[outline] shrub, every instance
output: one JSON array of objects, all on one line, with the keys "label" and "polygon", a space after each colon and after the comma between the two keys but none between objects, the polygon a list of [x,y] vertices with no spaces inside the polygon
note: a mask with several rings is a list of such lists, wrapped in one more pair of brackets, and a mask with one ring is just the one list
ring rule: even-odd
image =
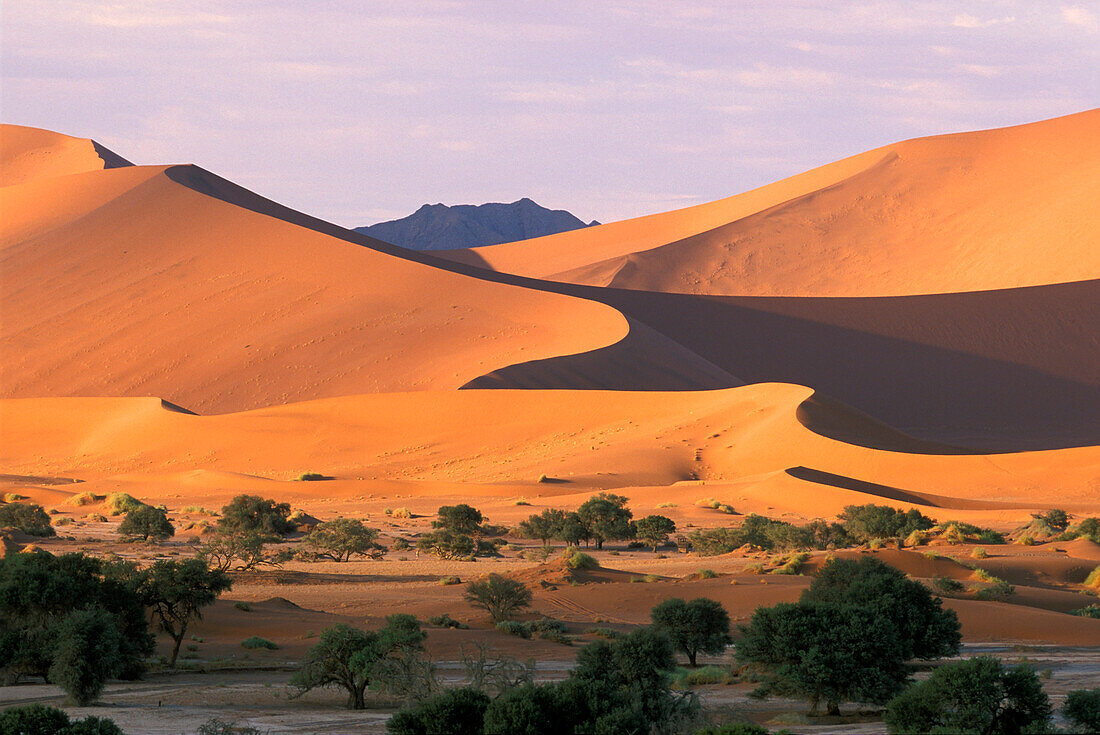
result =
[{"label": "shrub", "polygon": [[457,585],[463,583],[460,577],[452,575],[440,578],[439,583],[440,585],[445,586]]},{"label": "shrub", "polygon": [[495,624],[497,629],[508,634],[526,639],[530,639],[532,635],[530,627],[524,623],[510,620],[501,620]]},{"label": "shrub", "polygon": [[730,684],[735,680],[728,668],[717,666],[705,666],[700,668],[690,669],[678,669],[672,676],[672,688],[683,689],[698,686],[702,686],[718,684]]},{"label": "shrub", "polygon": [[708,568],[700,568],[695,574],[698,579],[710,579],[715,578],[719,575],[713,570]]},{"label": "shrub", "polygon": [[323,481],[331,478],[319,473],[307,472],[298,476],[297,481]]},{"label": "shrub", "polygon": [[398,711],[386,724],[387,731],[392,735],[425,735],[437,733],[447,733],[451,735],[481,735],[486,712],[490,703],[489,696],[478,690],[466,686],[448,690],[409,708]]},{"label": "shrub", "polygon": [[490,574],[486,579],[468,583],[465,598],[473,606],[486,610],[494,622],[499,622],[510,618],[519,611],[530,606],[532,595],[525,585],[515,580],[496,574]]},{"label": "shrub", "polygon": [[988,553],[983,547],[977,547],[972,550],[971,557],[978,559],[983,559],[988,558]]},{"label": "shrub", "polygon": [[377,559],[385,549],[376,542],[380,532],[376,529],[365,526],[361,520],[355,519],[338,518],[332,521],[318,524],[303,540],[303,544],[312,549],[318,556],[326,557],[338,562],[348,562],[352,555],[367,555]]},{"label": "shrub", "polygon": [[801,573],[806,561],[810,558],[810,554],[802,551],[801,553],[791,554],[780,567],[775,569],[770,572],[774,574],[793,575],[797,575]]},{"label": "shrub", "polygon": [[245,612],[252,612],[252,608],[249,602],[242,601],[234,602],[233,607],[238,610]]},{"label": "shrub", "polygon": [[82,719],[70,720],[69,716],[62,710],[40,704],[31,704],[5,708],[0,713],[0,733],[7,735],[124,735],[122,730],[110,719],[91,716]]},{"label": "shrub", "polygon": [[949,577],[943,576],[933,578],[932,585],[933,589],[941,594],[952,594],[960,592],[964,589],[964,585],[960,582]]},{"label": "shrub", "polygon": [[701,653],[720,654],[730,642],[730,620],[728,614],[721,604],[712,599],[700,597],[689,602],[679,598],[670,598],[651,609],[651,619],[656,630],[667,635],[673,644],[686,655],[692,668],[697,665],[697,655]]},{"label": "shrub", "polygon": [[716,509],[721,505],[716,499],[712,498],[703,498],[696,501],[695,505],[701,507],[706,507]]},{"label": "shrub", "polygon": [[468,629],[468,625],[452,618],[447,612],[441,615],[428,618],[428,624],[438,627],[456,629]]},{"label": "shrub", "polygon": [[106,499],[106,504],[112,516],[122,515],[147,505],[125,492],[119,492],[108,495]]},{"label": "shrub", "polygon": [[17,502],[0,505],[0,528],[8,527],[18,530],[28,535],[43,537],[54,536],[56,532],[50,523],[49,517],[41,506],[36,504],[26,504]]},{"label": "shrub", "polygon": [[1083,583],[1084,586],[1094,588],[1100,589],[1100,566],[1096,566],[1087,576]]},{"label": "shrub", "polygon": [[585,570],[598,568],[599,565],[596,559],[590,555],[576,550],[566,551],[565,559],[565,563],[568,568],[576,570],[579,569]]},{"label": "shrub", "polygon": [[118,629],[114,617],[100,606],[77,610],[66,616],[54,633],[56,637],[53,659],[48,672],[49,681],[58,685],[68,694],[72,702],[79,706],[86,706],[97,700],[108,679],[117,674],[123,664]]},{"label": "shrub", "polygon": [[934,521],[914,509],[905,512],[891,507],[872,504],[846,506],[838,518],[842,520],[845,530],[858,541],[868,542],[874,539],[904,538],[914,531],[930,529],[935,525]]},{"label": "shrub", "polygon": [[593,627],[584,630],[585,635],[592,635],[606,639],[611,640],[618,638],[621,634],[619,631],[605,627]]},{"label": "shrub", "polygon": [[746,566],[744,571],[747,573],[761,575],[765,574],[767,570],[764,564],[759,562],[754,562],[756,563],[751,563]]},{"label": "shrub", "polygon": [[1100,605],[1090,604],[1083,608],[1072,611],[1070,614],[1082,617],[1096,619],[1100,619]]},{"label": "shrub", "polygon": [[1100,688],[1090,690],[1075,690],[1068,693],[1061,712],[1065,718],[1082,732],[1100,732]]},{"label": "shrub", "polygon": [[275,537],[284,536],[295,530],[295,525],[289,521],[290,507],[288,503],[277,503],[273,500],[251,495],[243,494],[237,496],[227,505],[222,508],[221,517],[218,522],[219,528],[245,533],[254,533],[266,537]]},{"label": "shrub", "polygon": [[399,537],[393,540],[391,546],[394,551],[405,551],[409,549],[411,545],[405,538]]},{"label": "shrub", "polygon": [[216,717],[212,717],[205,721],[196,731],[196,735],[264,735],[258,728],[247,725],[243,725],[235,720],[224,720]]},{"label": "shrub", "polygon": [[555,630],[543,630],[536,633],[536,634],[540,639],[545,640],[563,645],[573,646],[573,640],[563,632]]},{"label": "shrub", "polygon": [[405,507],[400,507],[388,512],[387,514],[394,518],[409,519],[413,517],[413,515],[409,509]]},{"label": "shrub", "polygon": [[1022,664],[1008,669],[997,658],[979,657],[945,665],[936,669],[928,679],[912,685],[888,704],[885,719],[890,732],[906,735],[933,732],[970,733],[986,735],[1005,735],[1024,732],[1039,732],[1050,722],[1052,707],[1034,671]]},{"label": "shrub", "polygon": [[257,649],[278,650],[279,646],[274,642],[262,637],[253,635],[241,642],[241,646],[247,649]]},{"label": "shrub", "polygon": [[125,540],[162,541],[174,535],[175,529],[169,521],[164,510],[147,505],[128,511],[123,521],[119,527],[119,533]]},{"label": "shrub", "polygon": [[1014,587],[1005,580],[994,577],[991,577],[992,586],[974,589],[975,599],[983,601],[996,601],[1005,599],[1015,593]]},{"label": "shrub", "polygon": [[107,497],[102,495],[97,495],[91,492],[82,492],[72,496],[65,501],[68,504],[80,507],[97,503],[102,501]]},{"label": "shrub", "polygon": [[1100,518],[1093,517],[1089,517],[1082,520],[1075,526],[1067,530],[1062,536],[1061,540],[1071,540],[1077,538],[1085,538],[1100,543]]},{"label": "shrub", "polygon": [[442,559],[461,559],[473,557],[478,550],[476,542],[471,536],[447,529],[441,529],[425,534],[417,540],[417,548],[426,552],[434,554]]}]

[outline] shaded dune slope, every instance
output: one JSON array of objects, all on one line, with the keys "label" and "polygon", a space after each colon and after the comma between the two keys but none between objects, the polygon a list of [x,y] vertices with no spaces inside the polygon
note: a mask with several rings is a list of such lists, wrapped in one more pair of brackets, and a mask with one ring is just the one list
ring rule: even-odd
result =
[{"label": "shaded dune slope", "polygon": [[82,172],[130,166],[130,162],[94,141],[65,135],[42,129],[8,124],[2,124],[0,128],[0,187],[23,183],[37,179]]},{"label": "shaded dune slope", "polygon": [[235,410],[322,396],[379,391],[458,387],[486,371],[533,356],[581,352],[617,342],[629,332],[625,318],[604,305],[446,272],[297,225],[286,210],[193,166],[133,167],[40,179],[5,188],[0,207],[0,266],[4,274],[2,338],[4,345],[0,376],[4,396],[79,395],[157,395],[199,412]]},{"label": "shaded dune slope", "polygon": [[877,149],[735,197],[695,207],[571,233],[442,256],[524,275],[583,284],[652,291],[721,295],[796,296],[857,296],[922,294],[1022,287],[1100,277],[1100,215],[1093,203],[1100,188],[1100,109],[1022,126],[910,140]]}]

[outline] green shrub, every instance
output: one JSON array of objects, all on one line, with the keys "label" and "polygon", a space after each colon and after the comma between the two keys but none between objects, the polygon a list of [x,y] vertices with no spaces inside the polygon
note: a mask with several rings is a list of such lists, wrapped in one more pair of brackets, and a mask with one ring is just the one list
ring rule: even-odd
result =
[{"label": "green shrub", "polygon": [[101,502],[107,497],[104,495],[97,495],[91,492],[83,492],[72,496],[65,501],[67,504],[81,507]]},{"label": "green shrub", "polygon": [[1100,589],[1100,566],[1098,566],[1092,570],[1083,582],[1084,586],[1094,588]]},{"label": "green shrub", "polygon": [[123,731],[110,719],[91,716],[81,719],[71,720],[65,712],[59,709],[36,703],[28,705],[8,707],[0,711],[0,732],[4,735],[124,735]]},{"label": "green shrub", "polygon": [[764,575],[767,571],[765,565],[759,562],[754,562],[746,566],[744,571],[751,574]]},{"label": "green shrub", "polygon": [[576,570],[579,569],[585,570],[598,568],[599,565],[596,559],[590,555],[576,550],[575,549],[565,557],[565,563],[568,568]]},{"label": "green shrub", "polygon": [[672,676],[672,685],[674,689],[685,689],[696,686],[702,686],[718,684],[724,685],[733,683],[734,678],[728,668],[719,666],[710,665],[692,669],[678,668]]},{"label": "green shrub", "polygon": [[127,512],[125,517],[119,527],[119,533],[125,540],[162,541],[174,535],[176,530],[169,521],[164,510],[147,505],[143,505]]},{"label": "green shrub", "polygon": [[933,528],[935,522],[915,509],[906,512],[891,507],[872,504],[846,506],[838,516],[848,534],[858,541],[867,542],[877,539],[905,538],[915,530],[924,530]]},{"label": "green shrub", "polygon": [[952,578],[944,576],[940,576],[933,579],[932,584],[933,589],[938,593],[948,595],[960,592],[964,589],[964,585],[960,582]]},{"label": "green shrub", "polygon": [[331,559],[338,562],[349,562],[351,555],[364,555],[373,558],[380,558],[385,548],[376,542],[380,533],[378,529],[368,527],[359,519],[338,518],[331,521],[321,523],[311,530],[302,543],[313,551],[317,556]]},{"label": "green shrub", "polygon": [[252,606],[248,602],[242,601],[234,602],[233,607],[238,610],[246,612],[252,612]]},{"label": "green shrub", "polygon": [[603,638],[609,640],[613,640],[620,637],[621,633],[619,631],[605,627],[592,627],[584,630],[585,635],[591,635]]},{"label": "green shrub", "polygon": [[1015,593],[1014,587],[1006,581],[1000,578],[992,577],[992,582],[990,587],[978,588],[974,590],[975,598],[982,601],[996,601],[1005,599]]},{"label": "green shrub", "polygon": [[780,567],[775,569],[770,572],[774,574],[793,575],[797,575],[801,573],[806,561],[810,558],[811,554],[804,552],[800,552],[789,556]]},{"label": "green shrub", "polygon": [[507,620],[503,620],[496,623],[496,629],[511,635],[527,639],[531,639],[532,632],[529,626],[522,622]]},{"label": "green shrub", "polygon": [[1067,694],[1062,710],[1064,717],[1081,732],[1100,732],[1100,689],[1093,689],[1089,690],[1074,690]]},{"label": "green shrub", "polygon": [[509,619],[521,610],[530,607],[532,595],[529,589],[521,582],[493,573],[484,579],[468,583],[464,598],[472,605],[486,610],[494,622],[498,622]]},{"label": "green shrub", "polygon": [[572,638],[562,632],[555,630],[545,630],[535,633],[540,639],[564,645],[572,646],[573,642]]},{"label": "green shrub", "polygon": [[983,547],[977,547],[972,550],[971,557],[978,559],[983,559],[988,558],[988,553]]},{"label": "green shrub", "polygon": [[320,473],[307,472],[309,473],[304,473],[298,476],[297,481],[322,481],[332,479]]},{"label": "green shrub", "polygon": [[491,701],[485,693],[469,687],[462,687],[447,690],[408,708],[398,711],[386,724],[387,731],[392,735],[425,735],[439,733],[451,735],[481,735],[486,713]]},{"label": "green shrub", "polygon": [[39,504],[26,504],[17,502],[0,505],[0,528],[14,528],[28,535],[43,537],[53,536],[57,533],[51,525],[49,516]]},{"label": "green shrub", "polygon": [[714,570],[707,568],[700,568],[695,574],[698,579],[708,579],[717,578],[718,574]]},{"label": "green shrub", "polygon": [[439,584],[443,586],[449,586],[461,584],[462,582],[461,578],[453,575],[440,577]]},{"label": "green shrub", "polygon": [[444,628],[459,629],[469,629],[468,625],[452,618],[447,612],[441,615],[428,618],[428,623],[431,625]]},{"label": "green shrub", "polygon": [[250,637],[241,642],[241,646],[247,649],[257,649],[278,650],[279,646],[275,643],[265,638],[258,636],[250,636]]},{"label": "green shrub", "polygon": [[1072,611],[1070,614],[1083,617],[1095,619],[1100,619],[1100,605],[1094,604],[1090,604],[1083,608]]},{"label": "green shrub", "polygon": [[148,507],[147,504],[142,502],[125,492],[118,492],[107,496],[106,500],[106,504],[112,516],[122,515],[142,507]]}]

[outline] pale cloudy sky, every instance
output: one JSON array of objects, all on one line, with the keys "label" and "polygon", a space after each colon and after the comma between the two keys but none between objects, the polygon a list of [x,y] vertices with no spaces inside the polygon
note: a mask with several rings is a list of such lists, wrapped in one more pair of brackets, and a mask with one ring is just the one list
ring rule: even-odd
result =
[{"label": "pale cloudy sky", "polygon": [[609,221],[724,197],[872,147],[915,136],[1022,123],[1100,106],[1100,2],[980,0],[901,1],[767,0],[717,2],[677,0],[442,0],[92,1],[70,0],[3,0],[0,114],[5,122],[37,126],[98,140],[136,163],[193,162],[287,205],[350,227],[405,215],[425,202],[476,203],[531,197],[546,206],[569,209],[582,218]]}]

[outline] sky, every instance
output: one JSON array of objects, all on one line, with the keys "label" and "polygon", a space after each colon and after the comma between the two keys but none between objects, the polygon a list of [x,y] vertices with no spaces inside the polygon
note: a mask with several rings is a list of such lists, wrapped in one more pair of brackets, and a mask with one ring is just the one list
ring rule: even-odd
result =
[{"label": "sky", "polygon": [[689,2],[685,0],[446,0],[82,1],[4,0],[0,25],[0,119],[94,139],[139,164],[194,163],[286,205],[349,227],[405,216],[425,203],[474,204],[531,197],[541,204],[605,222],[724,198],[849,155],[907,138],[1023,123],[1100,107],[1100,2],[961,0],[903,2],[812,0]]}]

